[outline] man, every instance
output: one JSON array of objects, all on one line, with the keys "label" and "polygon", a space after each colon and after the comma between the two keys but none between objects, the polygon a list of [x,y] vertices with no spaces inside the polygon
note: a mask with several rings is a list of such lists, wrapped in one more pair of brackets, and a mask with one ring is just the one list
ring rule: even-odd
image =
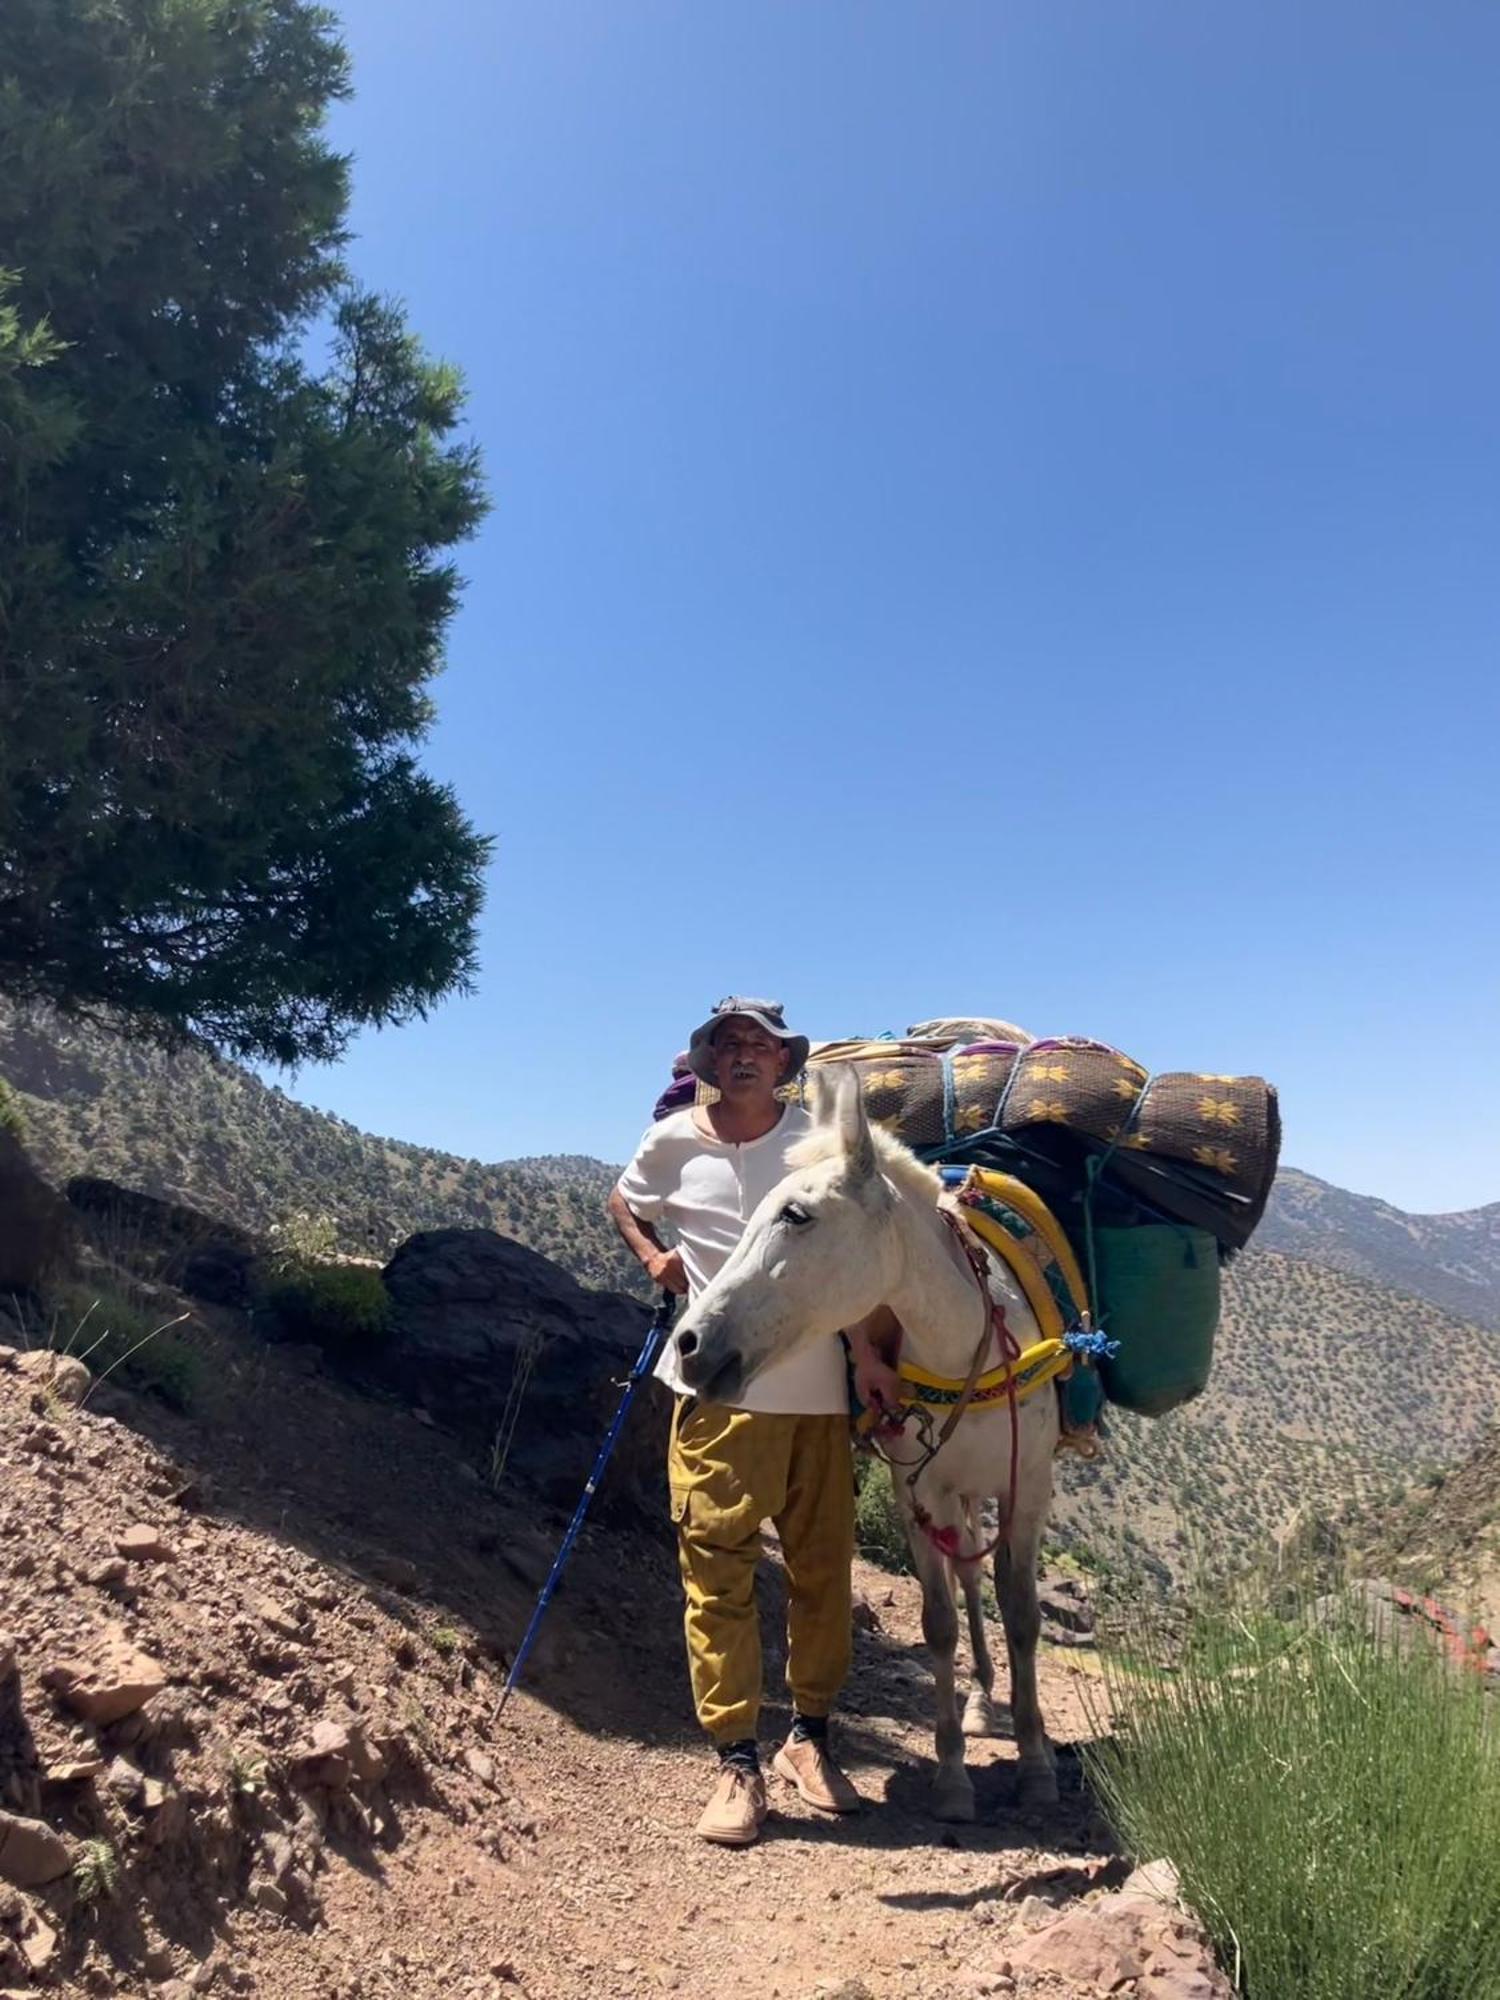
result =
[{"label": "man", "polygon": [[[720,1775],[697,1830],[708,1841],[745,1846],[757,1838],[768,1808],[755,1738],[763,1688],[755,1585],[762,1520],[772,1519],[781,1538],[788,1590],[788,1683],[795,1703],[792,1730],[772,1766],[811,1805],[834,1814],[859,1810],[860,1796],[828,1752],[828,1718],[850,1663],[854,1494],[844,1354],[836,1335],[765,1369],[732,1406],[701,1402],[686,1392],[669,1342],[656,1373],[677,1393],[667,1470],[686,1599],[685,1626],[695,1712],[719,1751]],[[609,1213],[655,1285],[696,1297],[728,1259],[757,1205],[786,1173],[786,1151],[811,1128],[805,1110],[779,1101],[776,1092],[807,1060],[808,1040],[786,1028],[780,1003],[731,996],[693,1032],[687,1058],[693,1074],[717,1088],[717,1100],[675,1111],[651,1127],[609,1199]],[[678,1246],[668,1249],[656,1232],[658,1221],[672,1226]]]}]

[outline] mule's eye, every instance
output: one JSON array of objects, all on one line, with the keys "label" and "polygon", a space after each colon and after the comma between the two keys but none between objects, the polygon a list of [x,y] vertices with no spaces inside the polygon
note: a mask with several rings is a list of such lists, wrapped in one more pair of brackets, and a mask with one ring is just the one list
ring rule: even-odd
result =
[{"label": "mule's eye", "polygon": [[807,1210],[795,1201],[788,1201],[781,1211],[779,1219],[796,1227],[807,1226],[813,1220]]}]

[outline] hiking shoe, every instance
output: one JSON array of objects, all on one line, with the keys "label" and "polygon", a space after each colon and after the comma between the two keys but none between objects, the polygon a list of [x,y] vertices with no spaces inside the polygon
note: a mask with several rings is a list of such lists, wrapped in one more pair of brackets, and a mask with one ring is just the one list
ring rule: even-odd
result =
[{"label": "hiking shoe", "polygon": [[714,1791],[696,1829],[698,1837],[714,1843],[735,1846],[747,1846],[757,1839],[768,1809],[764,1779],[758,1770],[753,1771],[733,1763],[722,1766]]},{"label": "hiking shoe", "polygon": [[826,1742],[790,1737],[774,1757],[773,1768],[777,1775],[793,1785],[806,1803],[822,1811],[843,1814],[861,1811],[864,1802],[852,1783],[831,1759]]}]

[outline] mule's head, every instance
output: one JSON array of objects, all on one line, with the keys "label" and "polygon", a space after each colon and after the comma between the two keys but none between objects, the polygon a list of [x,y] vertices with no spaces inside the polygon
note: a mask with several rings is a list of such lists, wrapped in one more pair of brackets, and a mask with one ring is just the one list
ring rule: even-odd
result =
[{"label": "mule's head", "polygon": [[767,1365],[862,1318],[884,1302],[894,1285],[899,1263],[897,1237],[889,1226],[896,1194],[883,1169],[895,1143],[871,1130],[856,1073],[849,1065],[830,1065],[818,1074],[814,1130],[792,1150],[790,1172],[756,1209],[731,1257],[681,1320],[674,1339],[681,1375],[694,1392],[712,1400],[733,1399]]}]

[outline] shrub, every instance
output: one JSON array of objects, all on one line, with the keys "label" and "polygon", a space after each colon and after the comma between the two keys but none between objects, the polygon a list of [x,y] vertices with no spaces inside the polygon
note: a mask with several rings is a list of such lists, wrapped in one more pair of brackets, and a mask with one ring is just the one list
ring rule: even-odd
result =
[{"label": "shrub", "polygon": [[391,1332],[391,1303],[378,1268],[349,1264],[309,1264],[271,1283],[264,1296],[287,1338],[312,1342],[351,1359],[384,1344]]},{"label": "shrub", "polygon": [[891,1481],[891,1471],[884,1461],[869,1453],[860,1453],[856,1460],[856,1540],[861,1553],[868,1559],[887,1569],[905,1574],[912,1574],[913,1567],[906,1532]]},{"label": "shrub", "polygon": [[270,1269],[279,1275],[292,1275],[332,1259],[338,1247],[336,1226],[330,1216],[298,1211],[270,1227],[269,1235],[270,1247],[268,1262]]},{"label": "shrub", "polygon": [[1105,1646],[1105,1670],[1116,1735],[1086,1753],[1092,1779],[1127,1846],[1141,1860],[1167,1855],[1179,1869],[1184,1893],[1250,2000],[1500,2000],[1500,1722],[1476,1675],[1456,1670],[1422,1629],[1381,1633],[1364,1605],[1351,1598],[1322,1601],[1320,1618],[1279,1619],[1249,1602],[1195,1612],[1186,1645],[1167,1649],[1158,1629],[1140,1628]]}]

